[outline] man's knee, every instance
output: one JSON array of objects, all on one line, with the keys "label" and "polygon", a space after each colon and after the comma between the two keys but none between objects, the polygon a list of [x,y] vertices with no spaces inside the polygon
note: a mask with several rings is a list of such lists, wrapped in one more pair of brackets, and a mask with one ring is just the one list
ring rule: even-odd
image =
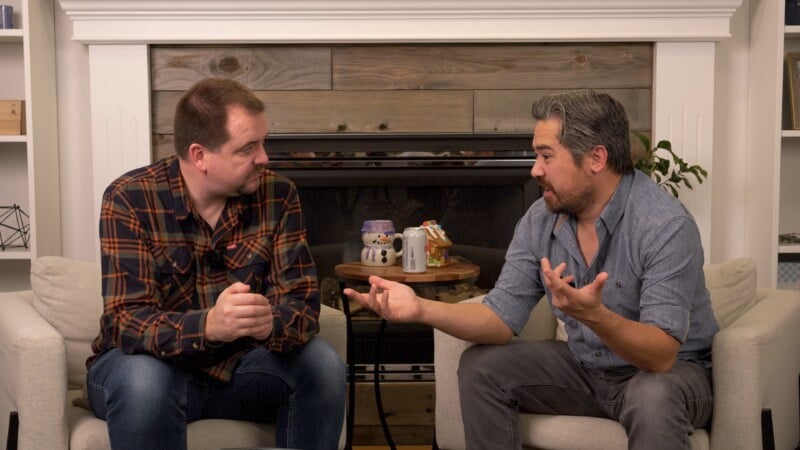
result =
[{"label": "man's knee", "polygon": [[302,350],[302,354],[299,360],[302,366],[300,372],[310,381],[312,385],[320,387],[323,392],[334,394],[335,397],[340,394],[343,399],[346,388],[346,367],[340,356],[333,347],[322,338],[316,337],[307,344]]},{"label": "man's knee", "polygon": [[630,380],[626,388],[625,397],[625,403],[629,405],[640,405],[646,408],[657,408],[667,403],[674,403],[677,398],[679,391],[672,376],[668,373],[640,372]]},{"label": "man's knee", "polygon": [[685,423],[687,419],[687,411],[685,399],[675,375],[670,373],[660,373],[640,372],[630,381],[626,387],[623,406],[619,420],[626,429],[637,423],[644,426],[658,427],[665,423]]},{"label": "man's knee", "polygon": [[152,357],[144,355],[131,355],[132,363],[128,365],[129,371],[124,375],[127,380],[122,388],[127,398],[134,399],[138,403],[150,402],[157,403],[164,403],[164,399],[169,397],[169,393],[177,389],[185,382],[182,374],[171,365]]},{"label": "man's knee", "polygon": [[142,354],[128,355],[116,349],[113,354],[105,355],[109,358],[105,361],[98,360],[98,367],[93,367],[88,382],[88,388],[93,409],[101,416],[105,416],[105,409],[108,407],[150,417],[158,417],[161,410],[180,404],[181,400],[177,397],[177,393],[186,391],[179,386],[185,382],[182,374],[171,365],[149,355]]},{"label": "man's knee", "polygon": [[316,337],[306,345],[307,346],[303,349],[304,353],[303,359],[308,362],[319,372],[333,378],[339,378],[343,383],[345,380],[346,366],[337,352],[328,342],[321,338]]},{"label": "man's knee", "polygon": [[461,390],[472,388],[485,384],[488,377],[492,374],[496,374],[499,367],[504,367],[504,358],[499,350],[502,346],[480,345],[474,345],[463,352],[459,361],[458,372],[458,382]]}]

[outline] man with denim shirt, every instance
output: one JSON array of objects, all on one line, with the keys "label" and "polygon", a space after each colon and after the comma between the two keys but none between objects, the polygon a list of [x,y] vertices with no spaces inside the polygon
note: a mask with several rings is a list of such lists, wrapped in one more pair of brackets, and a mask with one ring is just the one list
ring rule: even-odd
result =
[{"label": "man with denim shirt", "polygon": [[[610,96],[589,91],[547,96],[537,101],[531,109],[536,122],[532,146],[537,156],[532,172],[544,192],[517,225],[500,278],[481,304],[450,304],[418,298],[409,287],[371,276],[371,291],[366,294],[344,291],[388,320],[421,322],[477,344],[464,352],[459,365],[459,388],[468,449],[519,449],[523,446],[518,427],[518,412],[608,417],[624,425],[631,449],[689,449],[692,429],[708,425],[713,405],[711,382],[711,344],[718,327],[712,311],[702,269],[704,259],[697,226],[685,207],[632,166],[627,116],[622,106]],[[545,294],[556,316],[564,321],[569,341],[510,341],[527,323],[531,310]]]},{"label": "man with denim shirt", "polygon": [[345,366],[334,349],[322,339],[314,337],[319,328],[320,300],[315,266],[310,254],[297,190],[290,181],[266,169],[268,158],[263,144],[268,132],[264,104],[250,91],[233,80],[209,79],[198,82],[184,94],[177,105],[174,130],[176,154],[118,177],[104,192],[100,222],[104,307],[99,335],[92,345],[94,353],[87,361],[87,395],[96,417],[106,420],[111,446],[115,449],[187,449],[186,424],[202,418],[221,418],[276,423],[276,442],[263,445],[308,449],[337,449],[343,421],[345,396]]}]

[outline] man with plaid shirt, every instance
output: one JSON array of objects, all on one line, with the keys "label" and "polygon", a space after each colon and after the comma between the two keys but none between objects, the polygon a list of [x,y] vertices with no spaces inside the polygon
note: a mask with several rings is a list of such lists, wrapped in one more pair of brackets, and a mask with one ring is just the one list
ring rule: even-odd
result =
[{"label": "man with plaid shirt", "polygon": [[345,367],[335,350],[316,335],[320,308],[316,269],[306,242],[306,233],[297,190],[290,181],[266,169],[268,158],[263,145],[269,131],[263,104],[252,92],[233,80],[209,79],[197,83],[185,93],[176,107],[174,133],[176,154],[119,177],[104,192],[100,223],[104,305],[100,334],[93,344],[94,355],[88,359],[87,395],[95,415],[107,421],[112,449],[187,449],[186,424],[204,417],[277,422],[277,446],[307,449],[336,449],[344,416]]}]

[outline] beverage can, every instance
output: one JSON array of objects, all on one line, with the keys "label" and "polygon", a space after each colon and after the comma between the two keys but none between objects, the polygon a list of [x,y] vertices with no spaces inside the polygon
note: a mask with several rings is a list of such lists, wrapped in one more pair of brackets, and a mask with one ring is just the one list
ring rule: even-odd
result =
[{"label": "beverage can", "polygon": [[408,273],[423,273],[426,271],[427,263],[426,246],[427,242],[427,234],[422,227],[406,227],[402,235],[402,271]]}]

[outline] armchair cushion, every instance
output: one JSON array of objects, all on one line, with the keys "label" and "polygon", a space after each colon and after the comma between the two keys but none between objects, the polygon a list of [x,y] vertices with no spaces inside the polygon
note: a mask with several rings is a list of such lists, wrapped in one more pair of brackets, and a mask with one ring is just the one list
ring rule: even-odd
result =
[{"label": "armchair cushion", "polygon": [[101,273],[97,264],[72,260],[55,256],[44,256],[37,259],[31,267],[31,287],[34,294],[32,304],[36,311],[58,331],[64,339],[67,360],[68,386],[72,389],[82,389],[85,385],[86,373],[85,362],[91,353],[90,344],[99,332],[99,321],[103,308],[101,289]]},{"label": "armchair cushion", "polygon": [[757,271],[754,261],[748,258],[738,258],[724,263],[709,265],[704,268],[707,289],[709,290],[713,311],[720,328],[724,329],[745,312],[751,308],[757,301],[756,291],[757,287]]}]

